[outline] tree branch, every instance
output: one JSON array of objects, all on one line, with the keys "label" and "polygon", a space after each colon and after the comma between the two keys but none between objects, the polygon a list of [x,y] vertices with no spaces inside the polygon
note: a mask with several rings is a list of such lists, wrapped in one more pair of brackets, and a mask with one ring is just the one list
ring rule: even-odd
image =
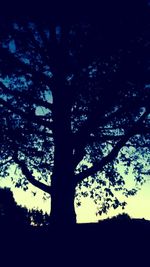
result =
[{"label": "tree branch", "polygon": [[109,134],[111,135],[107,134],[107,136],[105,133],[104,135],[98,136],[90,136],[88,140],[90,142],[97,142],[95,141],[99,142],[100,141],[105,142],[109,140],[110,141],[111,140],[112,141],[116,141],[120,139],[120,138],[124,136],[123,134],[117,135],[113,135]]},{"label": "tree branch", "polygon": [[20,97],[28,101],[29,102],[34,103],[38,105],[46,108],[50,110],[52,110],[53,106],[53,104],[51,103],[47,103],[49,102],[40,99],[36,99],[30,95],[30,98],[28,92],[25,92],[23,93],[16,90],[11,90],[7,87],[0,81],[0,88],[1,86],[0,90],[2,87],[2,91],[5,95],[5,93],[19,98]]},{"label": "tree branch", "polygon": [[141,174],[145,175],[148,176],[146,175],[150,176],[150,170],[145,171],[141,172]]},{"label": "tree branch", "polygon": [[4,162],[3,158],[0,163],[0,167],[1,167],[8,164],[12,163],[12,158],[5,160]]},{"label": "tree branch", "polygon": [[126,143],[129,139],[131,137],[135,134],[136,134],[139,132],[137,131],[141,129],[141,124],[144,119],[148,114],[148,111],[145,111],[143,115],[139,118],[139,120],[135,122],[131,129],[122,137],[107,156],[103,157],[101,161],[99,162],[94,163],[93,166],[82,172],[76,175],[75,174],[76,184],[80,182],[85,178],[94,174],[97,172],[102,170],[104,166],[110,162],[115,158],[116,158],[120,150]]},{"label": "tree branch", "polygon": [[41,116],[36,116],[36,115],[30,112],[31,113],[26,113],[20,109],[17,108],[12,106],[12,105],[5,100],[1,98],[0,99],[0,104],[1,104],[5,107],[6,107],[14,113],[21,116],[22,117],[27,120],[32,120],[32,122],[42,125],[50,129],[51,129],[50,127],[52,126],[52,122],[49,122],[39,117]]},{"label": "tree branch", "polygon": [[[23,74],[29,73],[33,75],[34,79],[35,79],[41,82],[42,81],[49,85],[49,84],[53,85],[53,77],[49,77],[40,71],[33,69],[30,65],[25,63],[21,60],[18,58],[6,48],[2,48],[1,46],[0,50],[0,54],[2,58],[7,60],[8,63],[9,61],[12,65],[12,68],[14,65],[14,69],[13,70],[15,74],[15,67],[20,68],[19,70],[19,74],[20,72],[21,74],[20,69],[25,73]],[[10,70],[10,67],[9,68]]]},{"label": "tree branch", "polygon": [[120,150],[123,146],[128,140],[130,137],[129,135],[125,135],[125,136],[121,138],[121,139],[112,150],[107,156],[103,157],[101,161],[99,162],[94,163],[93,166],[82,172],[76,175],[75,174],[76,179],[76,183],[78,183],[82,181],[83,179],[96,173],[97,172],[102,170],[104,166],[114,159],[118,154]]},{"label": "tree branch", "polygon": [[31,184],[37,187],[45,192],[50,194],[51,192],[51,187],[35,179],[31,172],[29,170],[27,166],[23,160],[19,160],[17,156],[14,156],[14,160],[16,164],[17,163],[21,170],[23,174]]},{"label": "tree branch", "polygon": [[93,141],[92,137],[90,135],[92,132],[97,131],[97,130],[99,126],[107,124],[111,119],[121,113],[119,112],[124,109],[123,108],[119,109],[115,112],[111,114],[107,117],[104,117],[99,120],[95,121],[93,116],[90,118],[77,133],[75,133],[73,138],[74,142],[75,152],[76,150],[74,157],[74,162],[75,166],[81,161],[85,153],[84,150],[87,143]]}]

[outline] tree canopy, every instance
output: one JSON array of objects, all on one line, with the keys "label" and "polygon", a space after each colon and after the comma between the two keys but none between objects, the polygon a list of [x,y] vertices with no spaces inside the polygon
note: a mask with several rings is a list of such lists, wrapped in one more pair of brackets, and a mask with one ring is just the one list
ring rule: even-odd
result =
[{"label": "tree canopy", "polygon": [[[76,203],[80,205],[80,197],[90,195],[98,205],[98,213],[105,212],[111,207],[117,208],[120,204],[124,208],[125,202],[119,201],[114,192],[122,191],[126,196],[135,194],[138,189],[139,184],[143,182],[143,173],[148,172],[149,150],[149,91],[150,87],[149,74],[149,28],[148,13],[144,2],[134,11],[134,6],[119,6],[119,12],[116,11],[114,5],[112,13],[106,8],[104,15],[102,8],[100,18],[92,16],[88,21],[86,16],[77,20],[70,20],[66,21],[47,17],[38,19],[30,17],[18,18],[12,18],[1,23],[0,34],[1,38],[0,49],[0,101],[1,135],[0,139],[1,151],[0,175],[5,177],[10,168],[18,168],[18,179],[14,179],[16,186],[22,186],[25,191],[29,182],[51,195],[52,211],[58,209],[58,218],[67,217],[73,208],[74,199],[76,195]],[[120,171],[120,166],[125,166],[124,173],[128,174],[130,170],[134,173],[135,187],[129,190],[126,186],[125,178]]]}]

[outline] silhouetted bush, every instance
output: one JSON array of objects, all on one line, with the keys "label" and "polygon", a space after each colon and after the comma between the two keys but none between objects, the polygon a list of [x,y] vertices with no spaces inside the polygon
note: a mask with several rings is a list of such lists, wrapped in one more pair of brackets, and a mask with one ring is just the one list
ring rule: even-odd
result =
[{"label": "silhouetted bush", "polygon": [[15,224],[13,223],[17,222],[16,211],[17,213],[17,205],[13,197],[13,194],[10,189],[5,187],[6,188],[0,188],[0,223],[1,225],[5,225],[9,223],[10,224]]},{"label": "silhouetted bush", "polygon": [[127,221],[131,220],[131,217],[126,213],[121,213],[123,214],[118,214],[118,215],[111,218],[111,219],[121,221]]},{"label": "silhouetted bush", "polygon": [[6,188],[0,188],[0,227],[24,227],[32,225],[37,226],[44,226],[48,225],[49,219],[49,215],[41,210],[40,211],[35,209],[29,210],[25,207],[18,205],[17,204],[14,199],[12,191],[8,188],[4,187]]},{"label": "silhouetted bush", "polygon": [[49,220],[50,216],[46,213],[45,213],[41,210],[32,209],[32,211],[31,209],[28,213],[30,218],[30,224],[36,226],[48,226],[49,224]]}]

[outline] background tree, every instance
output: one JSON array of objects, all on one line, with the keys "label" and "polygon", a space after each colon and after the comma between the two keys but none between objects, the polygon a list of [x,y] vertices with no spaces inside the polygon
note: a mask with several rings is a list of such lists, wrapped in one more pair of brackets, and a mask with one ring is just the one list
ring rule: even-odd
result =
[{"label": "background tree", "polygon": [[[0,88],[1,144],[1,176],[5,176],[9,168],[18,167],[18,181],[14,180],[16,186],[22,186],[25,191],[29,182],[51,195],[51,221],[56,224],[74,223],[76,219],[74,208],[74,199],[76,195],[76,203],[80,205],[80,197],[90,195],[98,205],[98,213],[105,212],[111,207],[125,206],[125,201],[121,202],[115,195],[115,191],[122,191],[126,196],[135,194],[138,189],[139,184],[143,182],[142,171],[147,172],[148,165],[149,133],[149,60],[148,54],[149,50],[149,23],[146,2],[142,2],[139,6],[133,0],[133,5],[127,1],[120,4],[116,0],[117,6],[110,3],[96,10],[93,16],[79,16],[77,20],[66,15],[66,21],[61,16],[51,17],[38,18],[29,17],[24,19],[17,17],[2,21],[1,26],[0,60],[1,66]],[[126,187],[125,180],[119,171],[119,164],[125,165],[125,173],[128,173],[130,166],[135,178],[135,187],[130,190]]]},{"label": "background tree", "polygon": [[17,204],[14,199],[12,191],[8,188],[7,187],[3,188],[0,188],[0,226],[13,228],[14,226],[17,230],[18,227],[23,227],[32,225],[37,226],[44,226],[48,225],[49,221],[49,215],[41,210],[39,210],[33,209],[29,210],[25,207],[18,205]]},{"label": "background tree", "polygon": [[6,229],[9,228],[11,229],[15,227],[16,228],[20,226],[23,226],[30,225],[30,215],[27,209],[18,205],[17,204],[14,199],[12,191],[8,188],[7,187],[3,188],[0,188],[0,226]]},{"label": "background tree", "polygon": [[14,213],[14,212],[16,208],[16,203],[13,197],[13,193],[11,192],[9,188],[3,188],[5,189],[0,188],[0,223],[3,224],[5,222],[10,222],[10,224],[13,220],[15,216]]},{"label": "background tree", "polygon": [[33,209],[28,212],[30,220],[30,224],[34,226],[48,226],[49,224],[49,216],[48,214],[43,212],[42,210]]}]

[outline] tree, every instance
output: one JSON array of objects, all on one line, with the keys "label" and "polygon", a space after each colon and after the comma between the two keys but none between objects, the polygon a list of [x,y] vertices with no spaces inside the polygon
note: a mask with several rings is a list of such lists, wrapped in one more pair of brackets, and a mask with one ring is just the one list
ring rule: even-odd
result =
[{"label": "tree", "polygon": [[0,188],[0,226],[1,226],[7,230],[8,230],[7,228],[13,229],[11,228],[17,228],[20,226],[30,225],[30,215],[27,209],[27,208],[19,206],[15,201],[13,195],[12,190],[11,192],[10,188],[4,187],[6,188]]},{"label": "tree", "polygon": [[0,226],[4,226],[7,230],[8,227],[13,228],[23,227],[33,225],[40,226],[44,226],[48,225],[49,221],[49,216],[47,213],[43,213],[43,211],[34,209],[29,210],[25,207],[18,205],[17,204],[14,199],[13,194],[10,188],[4,187],[6,188],[0,188]]},{"label": "tree", "polygon": [[43,212],[42,210],[33,209],[29,211],[28,214],[30,218],[30,224],[36,226],[45,226],[49,225],[49,216],[48,214]]},{"label": "tree", "polygon": [[16,208],[16,203],[13,197],[13,193],[11,192],[9,188],[0,188],[0,223],[8,222],[9,220],[9,223],[12,223],[14,216],[13,217],[14,213],[14,212]]},{"label": "tree", "polygon": [[[114,191],[122,191],[126,196],[135,194],[138,189],[138,185],[143,182],[142,172],[147,171],[148,165],[149,133],[149,60],[148,17],[145,2],[136,8],[127,2],[118,4],[119,11],[110,3],[109,9],[105,6],[97,11],[97,16],[79,17],[77,21],[69,16],[66,20],[50,18],[23,18],[16,17],[1,23],[1,40],[0,51],[1,73],[0,81],[1,151],[1,176],[5,176],[10,168],[18,168],[18,179],[15,186],[22,186],[25,191],[29,182],[51,195],[51,223],[58,224],[75,223],[76,217],[74,206],[75,195],[78,206],[80,202],[80,196],[90,194],[98,205],[99,213],[106,212],[111,206],[116,208],[120,205],[124,208],[125,202],[120,202]],[[129,190],[126,186],[124,178],[118,171],[118,164],[123,164],[127,175],[131,166],[135,177],[136,187]]]}]

